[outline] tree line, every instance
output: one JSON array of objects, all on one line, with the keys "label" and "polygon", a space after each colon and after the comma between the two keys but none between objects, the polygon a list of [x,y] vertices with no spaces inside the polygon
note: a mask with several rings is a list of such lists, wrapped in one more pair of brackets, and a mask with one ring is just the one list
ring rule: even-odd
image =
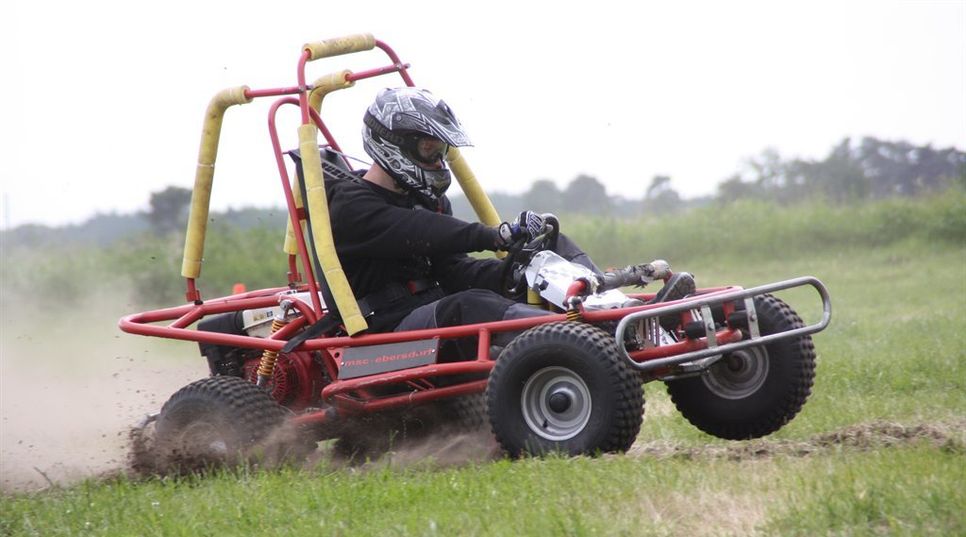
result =
[{"label": "tree line", "polygon": [[884,141],[868,136],[857,143],[848,138],[835,145],[823,160],[795,159],[785,160],[773,149],[768,149],[748,161],[745,170],[728,178],[719,185],[718,198],[725,202],[745,198],[768,199],[784,203],[818,197],[834,203],[846,203],[870,199],[881,199],[896,196],[914,196],[942,191],[952,186],[966,187],[966,153],[953,148],[935,149],[930,145],[916,146],[904,141]]},{"label": "tree line", "polygon": [[[769,201],[785,204],[806,200],[820,200],[835,204],[841,204],[892,197],[906,197],[938,192],[950,188],[966,189],[966,153],[955,148],[936,149],[929,145],[917,146],[905,141],[888,141],[866,136],[857,142],[845,137],[822,159],[783,158],[777,150],[769,148],[748,159],[740,170],[720,183],[715,195],[686,199],[675,189],[671,176],[663,175],[640,179],[642,197],[630,199],[607,194],[605,187],[595,176],[580,174],[562,188],[549,178],[537,179],[522,195],[490,191],[489,196],[501,216],[509,217],[523,210],[564,214],[606,215],[619,218],[672,213],[691,208],[714,204],[725,204],[747,199]],[[150,194],[148,211],[132,215],[96,215],[83,225],[52,229],[45,226],[29,225],[2,232],[6,243],[84,243],[105,244],[124,236],[149,231],[160,236],[184,232],[191,195],[190,189],[172,186]],[[212,218],[232,227],[247,229],[263,226],[285,226],[287,215],[283,208],[265,209],[246,208],[211,214]],[[451,197],[455,216],[473,221],[475,214],[466,198],[459,191]]]},{"label": "tree line", "polygon": [[[772,201],[784,204],[815,199],[841,204],[899,196],[914,196],[937,192],[953,187],[966,189],[966,153],[955,148],[936,149],[929,145],[917,146],[905,141],[890,141],[866,137],[857,142],[845,137],[822,159],[784,159],[776,149],[770,148],[747,160],[741,170],[722,181],[714,195],[685,200],[674,187],[671,176],[657,175],[640,183],[646,186],[637,200],[608,195],[602,183],[593,176],[579,175],[562,190],[550,179],[536,180],[527,191],[519,195],[494,193],[490,196],[500,215],[511,215],[523,210],[569,214],[610,215],[620,217],[673,213],[688,208],[713,204],[724,204],[747,199]],[[454,213],[472,219],[473,212],[465,198],[453,196]]]}]

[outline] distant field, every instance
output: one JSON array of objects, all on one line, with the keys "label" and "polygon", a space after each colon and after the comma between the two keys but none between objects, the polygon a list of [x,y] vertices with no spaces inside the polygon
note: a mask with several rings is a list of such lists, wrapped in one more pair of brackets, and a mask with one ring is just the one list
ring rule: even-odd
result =
[{"label": "distant field", "polygon": [[[679,416],[660,384],[647,384],[644,427],[629,455],[571,459],[493,460],[484,438],[462,438],[427,446],[422,460],[403,452],[363,468],[341,468],[321,460],[314,466],[263,471],[245,470],[189,480],[133,480],[123,476],[0,496],[0,535],[221,535],[254,534],[303,535],[826,535],[966,535],[966,329],[966,226],[949,200],[931,200],[929,205],[858,209],[853,214],[816,211],[813,222],[802,213],[775,211],[773,227],[752,214],[743,226],[709,229],[696,225],[711,215],[684,216],[639,229],[648,253],[673,245],[690,251],[686,256],[667,255],[678,269],[694,271],[701,285],[736,283],[748,286],[809,273],[827,284],[833,299],[833,326],[815,337],[819,358],[815,388],[801,415],[776,434],[754,442],[725,442],[700,433]],[[807,292],[782,294],[808,321],[819,315],[816,300]],[[134,355],[139,340],[158,355],[156,342],[125,338],[125,352]],[[574,235],[602,248],[588,233],[591,223],[577,222]],[[606,263],[625,263],[621,250],[595,252]],[[829,235],[825,248],[818,233],[827,227]],[[680,246],[667,237],[678,229]],[[793,229],[808,231],[797,243]],[[712,245],[711,236],[732,246]],[[723,232],[735,233],[729,244]],[[86,325],[75,319],[78,333]]]},{"label": "distant field", "polygon": [[[807,259],[817,252],[835,252],[845,255],[855,249],[884,248],[907,241],[938,246],[959,247],[966,243],[966,192],[954,189],[929,198],[883,200],[852,206],[836,206],[813,202],[790,206],[748,201],[720,207],[709,206],[678,214],[629,219],[560,214],[562,230],[580,244],[600,266],[619,266],[662,258],[681,268],[698,264],[716,268],[734,265],[741,276],[758,264],[777,258]],[[141,308],[164,307],[184,300],[184,281],[179,277],[184,243],[177,234],[159,238],[146,232],[143,236],[113,241],[101,248],[85,244],[37,242],[6,244],[0,260],[3,276],[0,287],[8,305],[21,296],[26,299],[15,304],[19,311],[34,307],[41,298],[68,305],[82,303],[92,292],[110,294]],[[210,225],[204,251],[204,266],[198,284],[205,298],[227,295],[237,281],[258,288],[286,285],[287,257],[281,251],[284,227],[271,226],[242,229],[228,226],[221,218]]]}]

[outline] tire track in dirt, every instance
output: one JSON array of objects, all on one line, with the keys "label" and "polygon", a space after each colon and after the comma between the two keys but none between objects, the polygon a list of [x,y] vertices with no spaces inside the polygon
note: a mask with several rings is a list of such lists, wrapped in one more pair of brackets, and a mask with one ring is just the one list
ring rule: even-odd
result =
[{"label": "tire track in dirt", "polygon": [[[891,422],[878,421],[848,426],[801,441],[764,439],[697,446],[688,446],[662,441],[646,442],[638,441],[625,455],[613,454],[605,457],[678,458],[687,460],[722,459],[734,461],[759,460],[774,457],[794,457],[817,456],[842,449],[861,452],[881,449],[900,448],[921,443],[966,454],[966,418],[949,421],[908,425]],[[324,465],[330,468],[347,468],[358,471],[389,467],[399,469],[417,466],[429,469],[442,469],[495,461],[504,456],[492,433],[485,431],[467,433],[438,435],[407,442],[375,459],[362,461],[346,460],[333,453],[330,447],[323,447],[308,456],[301,466],[308,470]],[[152,474],[140,471],[151,466],[142,463],[128,468],[128,475],[135,478]],[[284,442],[285,434],[275,434],[275,442]],[[262,468],[269,468],[277,464],[262,460]],[[268,452],[279,451],[277,445]]]},{"label": "tire track in dirt", "polygon": [[781,456],[801,457],[824,454],[833,451],[845,449],[857,451],[868,451],[887,448],[895,448],[924,443],[939,448],[966,453],[966,417],[929,423],[907,424],[883,421],[876,421],[848,426],[801,441],[789,440],[761,439],[700,446],[687,446],[667,441],[638,442],[628,451],[627,456],[640,457],[696,459],[724,459],[738,461],[760,459]]},{"label": "tire track in dirt", "polygon": [[[666,441],[637,441],[625,455],[614,454],[605,456],[665,459],[750,461],[779,457],[803,457],[816,456],[844,450],[860,452],[907,447],[922,444],[966,454],[966,417],[951,420],[912,424],[876,421],[853,425],[813,436],[805,440],[786,440],[764,439],[730,442],[726,444],[687,445]],[[309,471],[322,465],[331,468],[350,468],[357,471],[388,467],[399,469],[415,466],[430,469],[442,469],[495,461],[503,456],[491,433],[481,432],[452,435],[439,435],[401,446],[378,458],[364,463],[341,460],[332,456],[330,449],[323,447],[310,455],[301,466]],[[56,476],[48,480],[47,488],[66,486],[84,477],[113,479],[122,474],[136,480],[149,475],[158,475],[156,468],[148,472],[130,464],[131,459],[112,468],[101,468],[87,475]],[[29,483],[6,483],[9,492],[39,489],[35,480]],[[273,463],[259,465],[269,469]]]}]

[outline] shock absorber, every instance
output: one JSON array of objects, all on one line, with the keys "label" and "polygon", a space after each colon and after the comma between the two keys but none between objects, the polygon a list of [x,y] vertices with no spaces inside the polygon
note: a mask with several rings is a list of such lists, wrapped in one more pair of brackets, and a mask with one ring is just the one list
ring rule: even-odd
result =
[{"label": "shock absorber", "polygon": [[[276,363],[278,355],[277,351],[267,349],[263,351],[257,371],[257,379],[256,383],[258,387],[266,387],[269,382],[273,377]],[[273,334],[289,323],[279,316],[275,316],[272,323],[271,330]]]},{"label": "shock absorber", "polygon": [[580,309],[586,292],[593,292],[596,288],[596,282],[592,282],[585,278],[578,278],[572,282],[567,290],[563,304],[566,310],[567,321],[581,321],[583,317]]}]

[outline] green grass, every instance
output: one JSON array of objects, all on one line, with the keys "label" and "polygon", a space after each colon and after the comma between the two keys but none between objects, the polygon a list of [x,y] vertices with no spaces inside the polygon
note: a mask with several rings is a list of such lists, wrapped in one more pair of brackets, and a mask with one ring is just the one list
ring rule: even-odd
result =
[{"label": "green grass", "polygon": [[704,259],[709,257],[760,262],[777,256],[807,258],[814,252],[838,251],[845,254],[854,249],[887,247],[911,239],[927,243],[960,246],[966,243],[966,193],[951,189],[942,195],[929,198],[903,198],[849,205],[830,205],[819,202],[810,202],[787,206],[755,201],[744,201],[724,206],[710,206],[671,216],[657,216],[626,220],[603,217],[562,218],[561,229],[586,248],[591,257],[602,264],[626,264],[640,261],[628,256],[641,253],[646,259],[663,258],[678,263]]},{"label": "green grass", "polygon": [[966,454],[961,450],[938,450],[919,447],[909,449],[885,450],[869,454],[839,453],[811,467],[816,476],[796,476],[799,483],[789,483],[782,494],[785,506],[768,519],[765,528],[776,533],[800,535],[838,534],[895,535],[961,535],[966,533],[966,518],[962,511],[966,498],[962,484],[966,474]]},{"label": "green grass", "polygon": [[[0,495],[0,535],[689,535],[966,535],[966,285],[966,240],[916,233],[880,243],[834,242],[827,248],[790,246],[787,250],[773,238],[759,240],[769,247],[753,250],[693,252],[681,263],[669,255],[676,269],[694,271],[701,285],[738,284],[749,286],[805,274],[817,276],[830,288],[833,304],[832,326],[815,337],[819,363],[812,395],[800,414],[782,430],[764,440],[726,443],[695,430],[675,411],[661,384],[647,384],[645,423],[633,452],[623,456],[488,462],[477,460],[458,467],[382,464],[355,470],[322,465],[306,469],[246,470],[206,477],[137,481],[123,477],[93,480],[59,489]],[[810,322],[820,314],[815,294],[797,291],[781,294]],[[943,432],[894,437],[881,431],[896,423],[901,430]],[[920,222],[919,230],[943,228],[934,222]],[[857,217],[856,223],[881,222],[874,217]],[[636,260],[619,258],[606,261],[614,264]],[[815,217],[846,218],[819,212]],[[953,217],[939,210],[939,221]]]}]

